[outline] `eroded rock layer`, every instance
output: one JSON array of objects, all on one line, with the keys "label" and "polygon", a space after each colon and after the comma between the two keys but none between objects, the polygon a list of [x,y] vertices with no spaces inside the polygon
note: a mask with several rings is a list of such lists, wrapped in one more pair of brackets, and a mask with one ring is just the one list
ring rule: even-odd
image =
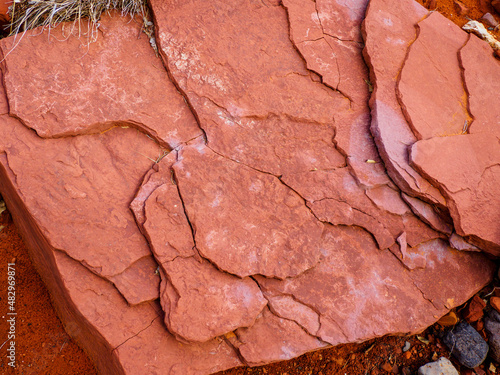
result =
[{"label": "eroded rock layer", "polygon": [[160,57],[156,57],[139,25],[114,15],[103,17],[97,41],[84,46],[68,24],[15,41],[11,37],[0,41],[3,56],[0,107],[0,190],[29,246],[33,260],[53,296],[58,311],[69,333],[86,349],[102,374],[207,374],[244,364],[253,366],[289,359],[308,351],[342,343],[357,342],[388,334],[405,334],[423,330],[490,281],[495,267],[480,251],[499,255],[499,112],[488,105],[490,97],[499,97],[498,80],[488,80],[487,92],[476,80],[483,72],[500,78],[500,66],[483,43],[412,1],[354,0],[340,3],[332,0],[260,0],[168,2],[151,0]]}]

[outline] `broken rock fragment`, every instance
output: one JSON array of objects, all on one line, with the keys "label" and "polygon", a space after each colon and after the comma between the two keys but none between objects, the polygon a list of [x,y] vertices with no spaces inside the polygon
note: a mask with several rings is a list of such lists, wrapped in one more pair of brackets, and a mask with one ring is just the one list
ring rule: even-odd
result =
[{"label": "broken rock fragment", "polygon": [[[2,67],[6,92],[9,99],[10,114],[21,119],[24,124],[37,132],[41,137],[58,137],[69,135],[96,133],[107,130],[117,125],[137,127],[149,134],[162,144],[172,148],[201,134],[192,115],[184,104],[181,96],[175,89],[161,63],[152,50],[145,34],[141,33],[139,22],[127,22],[115,11],[110,16],[105,14],[100,22],[100,29],[106,36],[99,35],[95,41],[87,40],[86,47],[78,36],[92,33],[87,22],[62,24],[50,30],[50,36],[29,30],[20,42],[15,38],[5,38],[0,43],[5,59]],[[130,43],[131,39],[139,39],[138,43]],[[33,55],[33,50],[40,51]]]},{"label": "broken rock fragment", "polygon": [[412,162],[436,184],[440,186],[447,197],[448,205],[457,233],[461,236],[466,236],[472,244],[496,255],[500,254],[500,229],[498,225],[500,218],[500,197],[496,192],[500,182],[500,148],[497,139],[487,134],[483,133],[448,137],[438,137],[418,142],[412,147],[411,158]]},{"label": "broken rock fragment", "polygon": [[166,312],[166,324],[171,332],[188,341],[204,342],[216,337],[230,332],[238,328],[252,326],[257,316],[267,303],[256,283],[250,278],[241,279],[232,275],[222,272],[205,260],[199,261],[192,257],[188,258],[178,257],[174,260],[163,264],[167,279],[173,289],[170,294],[175,295],[172,300],[165,291],[161,298],[169,298]]},{"label": "broken rock fragment", "polygon": [[317,264],[320,254],[320,239],[323,226],[310,211],[301,197],[275,177],[255,170],[218,155],[204,145],[184,147],[179,154],[179,161],[173,165],[179,191],[186,209],[186,215],[194,230],[196,246],[202,256],[214,262],[220,269],[241,277],[258,274],[279,278],[294,277]]},{"label": "broken rock fragment", "polygon": [[417,139],[406,119],[399,103],[396,90],[401,69],[406,59],[407,49],[416,38],[416,32],[415,25],[428,15],[428,11],[414,0],[398,1],[373,0],[369,3],[362,29],[365,45],[363,52],[367,64],[370,69],[370,79],[374,87],[370,100],[371,115],[371,125],[370,130],[381,158],[392,180],[403,191],[409,195],[417,197],[425,201],[445,207],[445,201],[438,189],[433,186],[411,167],[409,161],[409,148]]}]

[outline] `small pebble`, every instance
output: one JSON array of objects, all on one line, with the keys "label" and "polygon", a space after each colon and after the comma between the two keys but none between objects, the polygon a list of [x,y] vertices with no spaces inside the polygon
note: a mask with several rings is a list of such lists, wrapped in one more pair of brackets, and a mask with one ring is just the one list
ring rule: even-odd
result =
[{"label": "small pebble", "polygon": [[463,15],[467,14],[469,10],[464,4],[457,0],[455,0],[454,3],[455,10],[458,15]]},{"label": "small pebble", "polygon": [[483,15],[481,19],[482,20],[488,25],[494,28],[498,26],[499,23],[492,14],[488,13],[487,13]]},{"label": "small pebble", "polygon": [[478,295],[475,295],[471,300],[464,310],[464,317],[469,323],[474,322],[482,318],[483,314],[483,309],[485,308],[486,304]]},{"label": "small pebble", "polygon": [[427,364],[419,368],[418,375],[459,375],[458,371],[455,368],[451,362],[445,357],[441,357],[438,361],[434,362],[427,363]]},{"label": "small pebble", "polygon": [[392,370],[393,366],[388,362],[386,362],[382,365],[382,369],[387,372],[392,372]]},{"label": "small pebble", "polygon": [[411,347],[411,345],[409,341],[406,341],[404,345],[402,350],[404,351],[402,352],[407,352]]},{"label": "small pebble", "polygon": [[477,367],[484,362],[488,353],[489,347],[487,343],[475,329],[466,322],[462,321],[443,336],[443,341],[456,359],[464,366],[469,368],[473,368]]},{"label": "small pebble", "polygon": [[488,369],[490,372],[495,373],[497,372],[497,370],[496,366],[492,363],[490,363],[490,365]]},{"label": "small pebble", "polygon": [[491,297],[489,303],[490,301],[490,305],[498,312],[500,312],[500,298],[498,297]]}]

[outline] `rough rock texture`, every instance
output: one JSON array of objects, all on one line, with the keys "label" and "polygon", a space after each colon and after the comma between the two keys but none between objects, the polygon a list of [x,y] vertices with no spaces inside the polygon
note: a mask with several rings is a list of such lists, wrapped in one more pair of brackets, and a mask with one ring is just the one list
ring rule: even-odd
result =
[{"label": "rough rock texture", "polygon": [[475,368],[482,364],[486,358],[489,350],[489,347],[487,343],[479,333],[470,325],[466,322],[462,320],[454,329],[447,332],[443,338],[443,341],[450,351],[452,355],[456,357],[461,364],[469,368]]},{"label": "rough rock texture", "polygon": [[[87,41],[88,45],[82,45],[86,41],[71,35],[90,33],[85,22],[74,26],[70,24],[51,30],[50,37],[34,37],[27,35],[20,44],[13,38],[2,40],[2,53],[10,58],[5,60],[4,81],[11,115],[18,118],[28,127],[34,130],[42,137],[56,137],[103,132],[116,125],[136,127],[155,138],[158,142],[168,147],[174,147],[201,134],[191,113],[184,104],[182,96],[177,93],[161,63],[155,56],[148,43],[130,43],[130,39],[137,38],[137,24],[133,22],[124,24],[120,17],[110,17],[100,29],[106,37],[99,38],[100,32],[95,42]],[[35,51],[52,51],[39,56]],[[17,61],[22,61],[22,66],[17,65]]]},{"label": "rough rock texture", "polygon": [[[498,75],[498,65],[478,41],[411,1],[353,0],[303,0],[263,1],[258,0],[169,2],[151,0],[160,56],[156,57],[138,24],[116,17],[103,16],[97,41],[85,46],[64,24],[47,34],[36,32],[22,39],[14,50],[11,37],[0,41],[3,56],[0,101],[0,191],[28,243],[36,265],[54,297],[56,307],[68,331],[87,350],[102,374],[206,374],[244,364],[253,366],[288,359],[326,346],[365,340],[388,334],[403,334],[421,331],[470,297],[493,277],[494,265],[480,251],[498,252],[498,145],[498,108],[486,111],[490,97],[473,81],[485,71]],[[426,76],[417,75],[422,64],[431,72]],[[447,54],[437,56],[435,41]],[[497,82],[488,82],[487,90],[497,90]],[[432,106],[446,104],[444,113]]]},{"label": "rough rock texture", "polygon": [[[366,43],[364,53],[370,68],[375,90],[370,102],[373,116],[371,129],[382,157],[394,182],[406,193],[403,197],[417,215],[434,229],[449,235],[452,221],[455,231],[467,242],[494,255],[500,254],[499,200],[500,152],[498,145],[500,112],[497,106],[489,104],[499,99],[500,63],[492,55],[486,43],[474,36],[467,34],[437,12],[427,15],[425,9],[412,1],[390,2],[374,0],[370,4],[363,27]],[[428,203],[439,203],[433,209],[415,201],[420,198]],[[401,124],[395,133],[390,133],[396,124]]]},{"label": "rough rock texture", "polygon": [[425,365],[420,367],[418,371],[418,375],[459,375],[458,371],[457,371],[450,360],[442,356],[438,361],[428,363]]}]

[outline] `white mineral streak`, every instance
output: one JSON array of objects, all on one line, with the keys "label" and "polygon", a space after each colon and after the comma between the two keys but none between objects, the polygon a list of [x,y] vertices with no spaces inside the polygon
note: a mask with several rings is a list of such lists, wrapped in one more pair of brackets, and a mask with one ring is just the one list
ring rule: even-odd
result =
[{"label": "white mineral streak", "polygon": [[500,42],[490,33],[488,31],[484,26],[484,25],[477,21],[471,20],[461,28],[468,32],[472,32],[479,37],[489,43],[489,44],[495,51],[496,55],[500,57]]}]

